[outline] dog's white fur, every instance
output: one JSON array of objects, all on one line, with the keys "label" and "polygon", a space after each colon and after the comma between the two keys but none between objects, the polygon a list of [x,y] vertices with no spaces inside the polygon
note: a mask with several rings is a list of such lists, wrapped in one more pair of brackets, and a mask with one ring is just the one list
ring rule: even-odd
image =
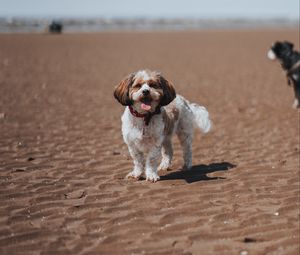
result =
[{"label": "dog's white fur", "polygon": [[[166,106],[161,107],[161,113],[153,115],[148,125],[145,124],[144,120],[133,115],[130,111],[129,107],[127,106],[122,117],[122,132],[124,140],[128,147],[130,154],[133,159],[134,167],[132,171],[127,176],[127,178],[134,178],[138,179],[145,170],[146,180],[156,182],[159,178],[157,170],[168,169],[171,165],[173,154],[172,144],[171,141],[173,134],[177,134],[183,149],[183,154],[184,162],[183,169],[190,169],[192,165],[192,145],[194,129],[196,127],[200,128],[206,134],[211,128],[211,123],[208,112],[203,106],[187,101],[184,97],[177,95],[173,101]],[[143,75],[143,83],[140,90],[132,94],[133,106],[140,112],[144,111],[140,107],[139,94],[141,97],[141,91],[147,87],[147,76],[145,71],[138,71],[135,76]],[[155,88],[151,93],[152,98],[156,98]],[[156,107],[160,101],[153,100],[152,104]],[[158,164],[161,157],[161,162],[158,167]]]},{"label": "dog's white fur", "polygon": [[267,57],[271,60],[275,60],[276,59],[276,55],[271,48],[267,53]]}]

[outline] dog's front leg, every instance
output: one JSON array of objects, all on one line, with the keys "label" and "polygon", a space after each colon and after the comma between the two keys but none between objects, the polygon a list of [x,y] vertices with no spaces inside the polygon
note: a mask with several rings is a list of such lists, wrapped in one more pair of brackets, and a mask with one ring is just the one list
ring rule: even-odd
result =
[{"label": "dog's front leg", "polygon": [[[295,94],[295,100],[294,98],[293,108],[295,109],[300,108],[300,80],[296,81],[295,81],[293,85]],[[300,79],[300,77],[297,78]]]},{"label": "dog's front leg", "polygon": [[155,182],[159,180],[160,178],[157,173],[157,168],[161,153],[161,146],[154,145],[150,150],[147,156],[146,163],[146,180],[148,181]]},{"label": "dog's front leg", "polygon": [[127,174],[126,178],[130,178],[139,179],[142,174],[145,165],[145,161],[143,152],[140,151],[132,146],[128,146],[130,154],[133,160],[134,166],[134,170]]}]

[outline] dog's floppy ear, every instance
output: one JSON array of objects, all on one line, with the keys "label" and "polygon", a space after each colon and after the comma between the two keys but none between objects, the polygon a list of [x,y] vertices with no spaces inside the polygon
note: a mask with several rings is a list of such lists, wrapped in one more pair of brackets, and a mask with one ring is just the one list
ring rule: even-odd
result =
[{"label": "dog's floppy ear", "polygon": [[288,41],[284,41],[285,46],[286,45],[291,49],[293,49],[294,45],[294,44]]},{"label": "dog's floppy ear", "polygon": [[114,92],[114,96],[119,102],[120,103],[125,106],[128,106],[132,104],[132,101],[129,96],[129,89],[131,86],[133,82],[134,76],[135,74],[133,73],[129,75],[121,81],[120,82],[115,88]]},{"label": "dog's floppy ear", "polygon": [[167,105],[171,102],[172,102],[175,97],[176,97],[176,93],[172,83],[160,75],[158,76],[160,85],[163,90],[163,97],[161,98],[160,105],[163,106]]}]

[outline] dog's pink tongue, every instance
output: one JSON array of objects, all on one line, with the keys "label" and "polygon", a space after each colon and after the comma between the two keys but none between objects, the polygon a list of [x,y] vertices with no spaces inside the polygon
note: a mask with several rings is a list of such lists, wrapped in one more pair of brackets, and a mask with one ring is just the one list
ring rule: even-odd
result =
[{"label": "dog's pink tongue", "polygon": [[148,111],[151,109],[151,106],[143,103],[142,102],[141,107],[142,109]]}]

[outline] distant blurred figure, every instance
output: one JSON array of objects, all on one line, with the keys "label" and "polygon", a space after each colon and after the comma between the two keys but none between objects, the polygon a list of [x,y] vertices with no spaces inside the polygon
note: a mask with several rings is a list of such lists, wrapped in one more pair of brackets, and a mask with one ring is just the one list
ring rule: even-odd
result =
[{"label": "distant blurred figure", "polygon": [[62,33],[63,27],[62,23],[57,21],[51,21],[53,22],[49,25],[48,29],[49,33],[54,33],[58,34]]},{"label": "distant blurred figure", "polygon": [[269,59],[273,60],[277,59],[280,63],[282,67],[286,72],[287,77],[288,85],[293,85],[294,90],[295,94],[295,98],[293,106],[295,108],[300,108],[300,53],[294,50],[293,49],[294,45],[291,43],[287,41],[279,42],[278,41],[273,44],[269,50],[267,55]]}]

